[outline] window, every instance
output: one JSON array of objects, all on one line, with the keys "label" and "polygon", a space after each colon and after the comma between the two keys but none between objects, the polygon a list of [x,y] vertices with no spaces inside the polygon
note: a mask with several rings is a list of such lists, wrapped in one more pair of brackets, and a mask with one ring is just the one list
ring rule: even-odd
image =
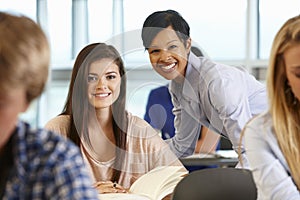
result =
[{"label": "window", "polygon": [[36,21],[36,0],[27,0],[25,4],[24,5],[24,0],[1,0],[0,3],[0,10],[14,13],[18,13],[23,14],[29,17],[35,21]]},{"label": "window", "polygon": [[[247,0],[230,0],[226,1],[218,0],[200,0],[196,2],[193,0],[184,0],[186,1],[178,0],[167,1],[155,0],[150,1],[142,0],[131,0],[129,1],[124,1],[124,31],[133,31],[131,30],[141,29],[144,21],[148,15],[155,11],[169,9],[173,9],[182,14],[189,24],[191,30],[190,35],[193,41],[205,51],[211,58],[219,60],[224,60],[245,59],[245,51],[246,45],[245,41],[246,35],[245,31],[246,27],[246,16]],[[136,10],[137,4],[139,8]]]},{"label": "window", "polygon": [[259,55],[261,59],[268,59],[270,52],[272,43],[276,33],[286,20],[294,16],[299,15],[300,1],[298,0],[262,0],[259,5],[260,15],[260,33],[259,31],[260,38]]},{"label": "window", "polygon": [[47,7],[48,9],[44,12],[48,12],[48,18],[47,25],[51,48],[51,58],[52,56],[51,63],[52,69],[61,68],[65,68],[69,67],[72,60],[72,4],[71,0],[51,0],[47,2]]},{"label": "window", "polygon": [[90,43],[97,42],[104,42],[110,38],[112,34],[113,26],[113,5],[113,1],[107,0],[88,0],[88,33],[89,41]]},{"label": "window", "polygon": [[[67,94],[70,75],[74,59],[82,45],[95,42],[104,42],[114,44],[120,52],[124,60],[127,71],[127,104],[128,110],[137,115],[143,117],[149,90],[168,82],[153,71],[147,54],[144,50],[140,34],[143,23],[147,16],[153,12],[160,10],[173,9],[182,14],[189,24],[191,29],[190,35],[194,44],[202,49],[213,60],[236,65],[247,64],[248,68],[266,66],[266,60],[269,55],[272,42],[275,34],[284,21],[293,16],[299,14],[300,0],[229,0],[225,1],[221,0],[163,0],[125,0],[27,0],[25,5],[22,0],[0,0],[0,10],[22,13],[35,20],[39,12],[42,24],[49,39],[51,47],[51,78],[46,91],[41,98],[34,102],[28,111],[22,116],[34,124],[43,125],[48,120],[61,112]],[[256,27],[249,32],[247,22],[250,17],[251,21],[251,28]],[[37,3],[43,3],[42,9],[37,13]],[[77,18],[84,26],[78,26]],[[257,21],[255,16],[259,11],[259,17]],[[80,33],[79,40],[75,38],[79,35],[74,33]],[[251,58],[247,55],[251,50]],[[74,49],[74,43],[79,43]],[[74,11],[74,4],[78,6]],[[250,7],[252,12],[248,13]],[[245,64],[246,60],[251,60]]]}]

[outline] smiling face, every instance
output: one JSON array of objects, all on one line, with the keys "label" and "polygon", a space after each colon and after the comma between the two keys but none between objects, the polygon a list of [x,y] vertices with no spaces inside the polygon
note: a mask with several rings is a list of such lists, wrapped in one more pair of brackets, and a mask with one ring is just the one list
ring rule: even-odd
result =
[{"label": "smiling face", "polygon": [[157,34],[152,41],[148,49],[149,56],[153,69],[167,80],[180,79],[183,75],[184,77],[187,64],[188,54],[190,50],[191,44],[191,40],[188,38],[186,46],[184,44],[177,35],[175,31],[169,26],[168,28],[164,29]]},{"label": "smiling face", "polygon": [[91,105],[92,105],[97,109],[106,108],[111,106],[115,101],[118,97],[120,93],[120,87],[121,79],[119,71],[119,67],[114,63],[112,59],[105,59],[107,58],[97,61],[93,62],[90,66],[88,77],[88,98]]},{"label": "smiling face", "polygon": [[300,44],[298,44],[290,48],[284,53],[284,57],[286,69],[286,71],[288,82],[291,88],[293,93],[298,100],[300,101]]}]

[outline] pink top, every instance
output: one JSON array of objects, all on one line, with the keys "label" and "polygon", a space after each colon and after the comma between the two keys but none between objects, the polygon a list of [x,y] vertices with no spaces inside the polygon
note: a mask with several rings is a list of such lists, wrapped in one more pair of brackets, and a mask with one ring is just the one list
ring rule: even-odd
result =
[{"label": "pink top", "polygon": [[[124,159],[120,177],[119,184],[128,189],[137,178],[158,166],[171,165],[182,166],[186,170],[182,164],[169,147],[159,135],[156,130],[151,127],[146,121],[136,116],[132,116],[129,112],[128,117],[128,122],[126,154]],[[91,156],[90,150],[81,145],[81,151],[85,161],[90,169],[91,175],[95,182],[100,181],[110,180],[112,173],[112,167],[114,163],[114,159],[106,162],[101,162]],[[55,117],[46,124],[45,128],[59,133],[66,136],[69,128],[69,123],[70,117],[66,115]]]}]

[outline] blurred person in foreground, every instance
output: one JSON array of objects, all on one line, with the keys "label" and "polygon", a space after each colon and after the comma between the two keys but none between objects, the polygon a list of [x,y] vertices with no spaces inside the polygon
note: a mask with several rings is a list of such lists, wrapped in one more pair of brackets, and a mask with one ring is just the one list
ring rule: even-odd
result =
[{"label": "blurred person in foreground", "polygon": [[33,21],[27,17],[20,15],[14,15],[0,11],[0,120],[0,199],[26,199],[30,200],[37,199],[98,199],[98,195],[96,190],[92,188],[92,183],[81,156],[78,148],[71,142],[58,135],[43,129],[32,129],[29,124],[23,121],[18,118],[19,114],[26,111],[31,102],[41,94],[47,81],[50,55],[49,46],[46,36],[40,27]]}]

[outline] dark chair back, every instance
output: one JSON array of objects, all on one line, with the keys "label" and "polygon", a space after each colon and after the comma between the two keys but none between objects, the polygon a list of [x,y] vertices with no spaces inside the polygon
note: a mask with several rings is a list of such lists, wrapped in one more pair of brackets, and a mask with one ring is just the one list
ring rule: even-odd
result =
[{"label": "dark chair back", "polygon": [[175,188],[172,196],[172,200],[257,200],[257,190],[250,170],[237,168],[210,168],[206,169],[195,171],[189,174],[180,181]]}]

